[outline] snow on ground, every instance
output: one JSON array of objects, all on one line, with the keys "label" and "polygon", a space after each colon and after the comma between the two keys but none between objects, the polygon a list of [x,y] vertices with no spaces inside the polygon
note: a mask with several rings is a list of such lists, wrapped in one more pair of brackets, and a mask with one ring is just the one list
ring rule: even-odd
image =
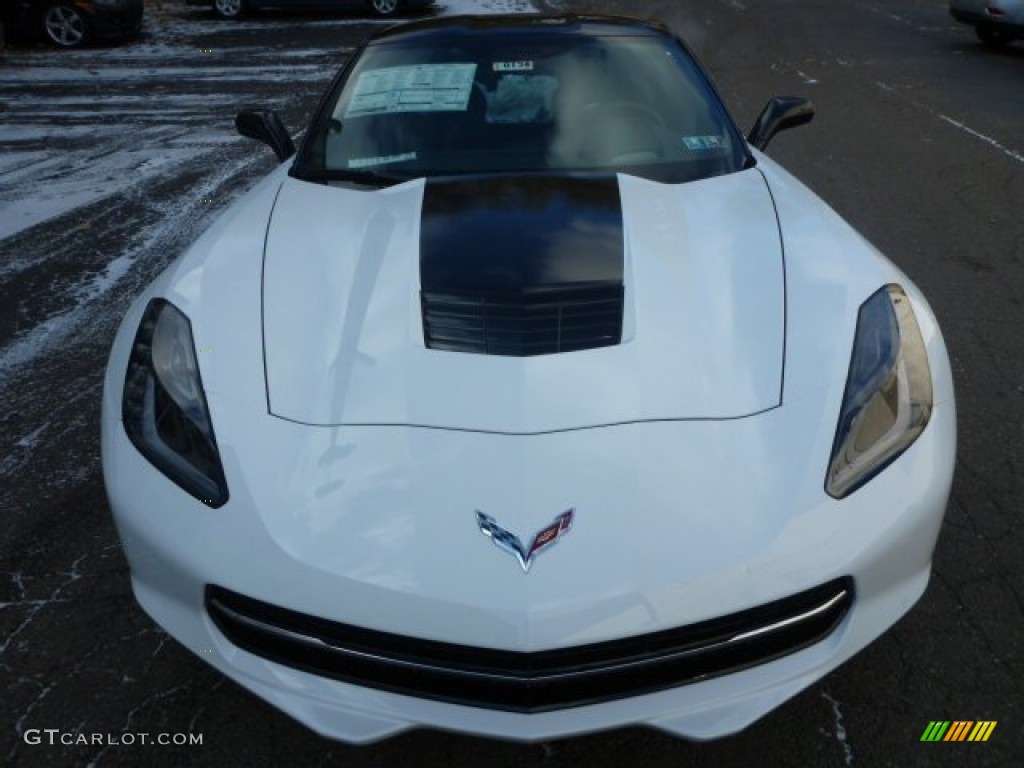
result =
[{"label": "snow on ground", "polygon": [[439,2],[440,15],[475,14],[517,13],[532,12],[536,10],[528,0],[450,0],[446,2]]},{"label": "snow on ground", "polygon": [[[88,321],[95,304],[125,276],[136,261],[152,251],[164,248],[195,218],[202,205],[201,199],[187,191],[179,195],[168,198],[160,207],[161,215],[157,223],[147,228],[128,249],[116,255],[100,272],[89,275],[66,289],[75,297],[71,307],[49,317],[7,346],[0,355],[0,385],[7,375],[29,362],[39,354],[56,350],[69,335]],[[245,155],[239,159],[218,168],[214,177],[206,180],[205,187],[215,189],[243,171],[260,159],[258,155]]]},{"label": "snow on ground", "polygon": [[[28,166],[8,175],[31,183],[35,189],[29,194],[21,195],[15,194],[0,203],[0,239],[6,238],[22,230],[95,201],[99,197],[108,197],[137,184],[138,179],[161,174],[167,170],[191,160],[196,154],[190,148],[165,148],[158,155],[146,149],[117,151],[100,163],[87,163],[82,167],[76,167],[73,161],[68,165],[60,158],[51,156],[40,159]],[[5,273],[5,264],[0,263],[0,274]]]},{"label": "snow on ground", "polygon": [[[161,77],[181,78],[190,82],[212,81],[216,82],[249,81],[253,79],[252,67],[258,65],[252,63],[242,66],[208,66],[194,62],[194,53],[188,52],[187,57],[190,61],[173,66],[159,66],[107,67],[91,69],[72,67],[65,68],[50,66],[33,67],[23,71],[33,86],[52,84],[75,83],[88,87],[105,80],[123,84],[133,81],[147,81]],[[313,64],[271,64],[261,62],[267,59],[276,58],[276,52],[265,53],[259,57],[260,78],[264,81],[288,81],[305,72],[320,71],[320,66]],[[8,94],[6,98],[16,105],[20,101],[37,99],[18,96],[16,87],[6,82],[0,89]],[[164,57],[173,60],[172,55],[164,53]],[[46,98],[47,104],[53,100]]]}]

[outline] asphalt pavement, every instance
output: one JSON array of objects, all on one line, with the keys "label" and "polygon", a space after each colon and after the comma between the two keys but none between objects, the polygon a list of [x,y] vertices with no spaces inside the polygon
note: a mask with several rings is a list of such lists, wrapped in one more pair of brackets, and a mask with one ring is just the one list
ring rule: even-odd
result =
[{"label": "asphalt pavement", "polygon": [[[318,737],[220,675],[167,636],[136,606],[103,491],[98,442],[101,377],[114,329],[133,296],[275,162],[269,149],[235,136],[231,119],[241,106],[276,107],[293,133],[300,131],[326,85],[353,48],[379,24],[354,16],[267,16],[229,24],[171,1],[147,9],[146,36],[136,44],[71,53],[21,46],[0,57],[0,409],[0,682],[0,753],[9,765],[488,766],[1007,766],[1024,766],[1024,97],[1024,42],[997,53],[985,49],[934,0],[691,0],[685,3],[576,0],[560,4],[575,10],[659,17],[680,33],[708,66],[740,127],[748,128],[772,95],[807,95],[815,101],[818,116],[810,126],[778,136],[768,152],[842,214],[922,288],[940,320],[951,356],[957,390],[959,445],[956,477],[928,591],[906,619],[845,665],[735,737],[704,744],[686,743],[651,730],[632,728],[543,744],[511,744],[422,729],[369,747],[350,747]],[[76,734],[201,734],[202,745],[134,745],[26,743],[26,732],[47,729]],[[998,724],[986,743],[921,743],[920,736],[932,720],[993,720]],[[514,7],[516,0],[493,0],[491,8]]]}]

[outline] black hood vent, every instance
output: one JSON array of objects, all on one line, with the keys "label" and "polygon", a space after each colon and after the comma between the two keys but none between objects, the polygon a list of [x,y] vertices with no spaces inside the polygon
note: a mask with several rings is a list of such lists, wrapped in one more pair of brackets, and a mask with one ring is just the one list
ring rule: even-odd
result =
[{"label": "black hood vent", "polygon": [[513,356],[534,356],[617,345],[622,339],[624,254],[622,212],[617,177],[540,174],[429,179],[425,188],[421,225],[420,280],[425,345],[429,348],[468,353]]},{"label": "black hood vent", "polygon": [[523,357],[589,349],[620,344],[621,339],[623,310],[623,289],[620,284],[605,287],[545,292],[540,294],[493,296],[465,293],[421,293],[425,341],[427,348],[459,352]]}]

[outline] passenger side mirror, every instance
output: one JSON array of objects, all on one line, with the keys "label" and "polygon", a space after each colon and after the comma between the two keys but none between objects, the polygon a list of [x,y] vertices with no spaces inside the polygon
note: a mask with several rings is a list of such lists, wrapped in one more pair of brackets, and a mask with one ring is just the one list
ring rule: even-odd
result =
[{"label": "passenger side mirror", "polygon": [[282,121],[275,111],[269,110],[244,110],[238,113],[235,122],[236,129],[240,135],[260,141],[270,146],[281,161],[288,160],[295,152],[295,146]]},{"label": "passenger side mirror", "polygon": [[763,151],[773,136],[780,131],[785,130],[809,123],[814,118],[814,106],[810,100],[800,97],[776,97],[769,100],[754,125],[747,138],[749,144]]}]

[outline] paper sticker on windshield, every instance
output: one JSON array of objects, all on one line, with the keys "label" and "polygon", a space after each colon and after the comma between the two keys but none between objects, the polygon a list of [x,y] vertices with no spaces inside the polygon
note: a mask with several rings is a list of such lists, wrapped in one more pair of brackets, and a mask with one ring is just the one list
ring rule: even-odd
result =
[{"label": "paper sticker on windshield", "polygon": [[361,169],[403,162],[416,159],[417,155],[414,151],[395,155],[360,158],[353,158],[348,160],[348,167],[351,169]]},{"label": "paper sticker on windshield", "polygon": [[547,123],[552,121],[553,99],[559,83],[554,77],[538,75],[507,74],[502,76],[494,90],[487,93],[487,103],[486,122],[491,123],[505,124],[520,123]]},{"label": "paper sticker on windshield", "polygon": [[689,136],[683,137],[683,141],[686,147],[691,150],[701,150],[720,149],[725,147],[724,137],[711,135],[712,136]]},{"label": "paper sticker on windshield", "polygon": [[521,61],[493,62],[492,69],[496,72],[516,72],[531,71],[535,68],[533,61],[527,60]]},{"label": "paper sticker on windshield", "polygon": [[413,66],[403,66],[365,71],[360,74],[345,113],[344,117],[410,112],[466,111],[477,65],[473,63],[439,63]]}]

